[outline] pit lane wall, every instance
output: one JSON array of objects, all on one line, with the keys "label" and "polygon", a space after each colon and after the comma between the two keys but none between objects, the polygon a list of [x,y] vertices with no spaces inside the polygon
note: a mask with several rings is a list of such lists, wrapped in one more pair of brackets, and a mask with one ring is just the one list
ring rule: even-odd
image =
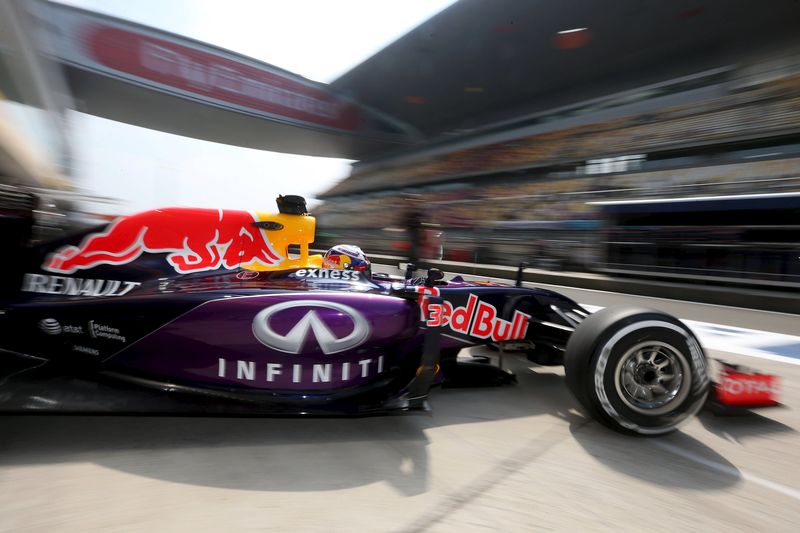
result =
[{"label": "pit lane wall", "polygon": [[[794,314],[800,314],[800,292],[756,289],[737,286],[721,286],[702,285],[610,276],[592,273],[558,272],[536,269],[524,269],[522,277],[523,281],[535,284],[552,285],[686,301]],[[445,272],[447,277],[459,273],[503,279],[513,283],[517,274],[517,268],[500,265],[490,265],[461,262],[424,260],[419,265],[420,269],[435,267]],[[372,263],[405,267],[406,259],[398,256],[369,254]],[[422,269],[417,275],[425,275]]]}]

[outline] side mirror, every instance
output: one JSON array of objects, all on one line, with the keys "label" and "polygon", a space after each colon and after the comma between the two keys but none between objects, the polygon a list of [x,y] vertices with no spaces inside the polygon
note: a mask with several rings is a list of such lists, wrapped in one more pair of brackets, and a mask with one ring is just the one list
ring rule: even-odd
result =
[{"label": "side mirror", "polygon": [[427,271],[427,276],[425,282],[425,286],[430,287],[434,285],[436,281],[443,279],[444,273],[440,269],[432,268]]},{"label": "side mirror", "polygon": [[405,275],[405,279],[408,280],[412,279],[416,270],[416,265],[412,263],[408,262],[410,263],[407,263]]},{"label": "side mirror", "polygon": [[523,275],[524,270],[530,265],[526,262],[519,263],[516,275],[515,286],[518,287],[522,287]]}]

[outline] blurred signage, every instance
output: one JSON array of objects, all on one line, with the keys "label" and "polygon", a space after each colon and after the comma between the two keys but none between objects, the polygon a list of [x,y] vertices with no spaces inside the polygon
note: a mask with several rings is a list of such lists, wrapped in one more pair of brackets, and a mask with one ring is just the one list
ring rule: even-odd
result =
[{"label": "blurred signage", "polygon": [[188,47],[150,36],[110,27],[94,26],[89,29],[86,44],[91,57],[107,67],[184,91],[241,107],[295,120],[341,129],[356,129],[357,115],[355,107],[323,91],[265,69],[261,69],[195,48]]},{"label": "blurred signage", "polygon": [[585,174],[602,174],[622,172],[626,172],[640,169],[642,165],[646,160],[646,155],[642,154],[636,154],[634,155],[626,155],[614,157],[603,158],[588,160],[584,168]]},{"label": "blurred signage", "polygon": [[356,105],[326,90],[325,86],[248,58],[198,42],[87,12],[50,4],[52,12],[45,18],[51,23],[43,23],[41,37],[49,52],[63,62],[85,70],[102,73],[140,85],[218,106],[289,122],[350,131],[358,129],[361,125],[359,110]]}]

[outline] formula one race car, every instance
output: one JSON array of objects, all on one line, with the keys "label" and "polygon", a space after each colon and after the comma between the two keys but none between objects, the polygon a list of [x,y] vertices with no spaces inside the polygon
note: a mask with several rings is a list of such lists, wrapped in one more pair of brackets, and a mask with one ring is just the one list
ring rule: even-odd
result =
[{"label": "formula one race car", "polygon": [[453,278],[446,281],[436,269],[419,279],[370,274],[369,264],[356,247],[340,247],[326,258],[309,253],[316,226],[301,197],[279,197],[279,214],[208,209],[166,208],[123,217],[106,226],[43,245],[23,247],[21,267],[5,274],[19,290],[7,291],[0,305],[0,411],[240,414],[244,415],[369,414],[426,409],[429,390],[436,384],[495,384],[513,381],[513,374],[489,364],[458,362],[459,349],[484,343],[516,349],[541,364],[565,364],[567,386],[590,415],[613,429],[629,433],[666,434],[702,408],[711,386],[706,357],[692,332],[677,319],[658,311],[636,308],[608,308],[592,314],[568,298],[551,291]]}]

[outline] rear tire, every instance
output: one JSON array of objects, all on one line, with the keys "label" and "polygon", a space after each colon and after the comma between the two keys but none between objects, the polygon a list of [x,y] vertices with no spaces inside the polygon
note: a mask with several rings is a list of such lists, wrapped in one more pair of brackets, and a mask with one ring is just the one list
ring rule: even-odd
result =
[{"label": "rear tire", "polygon": [[705,402],[710,386],[705,356],[699,343],[691,331],[676,318],[658,311],[640,308],[606,308],[588,317],[574,331],[568,342],[564,359],[567,386],[590,416],[607,426],[617,431],[642,435],[657,435],[670,432],[697,413]]}]

